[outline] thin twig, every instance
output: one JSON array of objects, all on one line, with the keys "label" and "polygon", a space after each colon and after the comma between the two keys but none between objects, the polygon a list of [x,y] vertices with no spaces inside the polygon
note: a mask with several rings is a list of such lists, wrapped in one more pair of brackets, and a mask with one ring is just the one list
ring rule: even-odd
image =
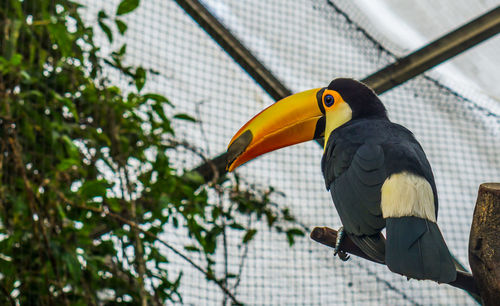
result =
[{"label": "thin twig", "polygon": [[12,306],[15,306],[16,304],[14,299],[10,294],[4,287],[0,285],[0,288],[4,295],[9,301]]},{"label": "thin twig", "polygon": [[[139,236],[139,232],[136,228],[132,228],[133,238],[134,236],[135,254],[135,258],[139,281],[139,288],[141,303],[142,306],[147,306],[148,302],[148,296],[147,292],[145,288],[145,280],[144,276],[146,273],[146,269],[144,259],[144,251],[142,241]],[[137,222],[137,208],[136,201],[132,197],[132,188],[127,171],[127,169],[124,165],[121,169],[120,174],[123,170],[123,174],[125,183],[125,187],[129,196],[131,219],[132,217],[133,222]]]},{"label": "thin twig", "polygon": [[[249,245],[250,244],[246,243],[244,245],[244,250],[239,264],[237,278],[235,283],[233,287],[234,292],[236,293],[236,291],[240,283],[244,265],[245,263],[245,261],[248,256]],[[250,228],[252,223],[252,216],[249,216],[248,222],[247,224],[247,228]]]},{"label": "thin twig", "polygon": [[[229,272],[228,263],[228,252],[227,235],[226,231],[227,229],[225,221],[225,215],[223,203],[223,197],[224,193],[222,189],[215,185],[219,200],[218,203],[218,207],[220,211],[221,215],[221,222],[223,241],[224,268],[224,286],[226,286],[227,288],[228,282],[228,276]],[[225,295],[222,302],[222,305],[226,305],[227,301],[227,295]]]}]

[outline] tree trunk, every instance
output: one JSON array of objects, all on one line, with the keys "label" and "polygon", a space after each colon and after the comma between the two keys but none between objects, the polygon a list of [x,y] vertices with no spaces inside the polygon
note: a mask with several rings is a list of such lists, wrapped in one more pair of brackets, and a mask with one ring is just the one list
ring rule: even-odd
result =
[{"label": "tree trunk", "polygon": [[485,183],[480,186],[472,223],[469,242],[469,261],[476,285],[478,289],[485,305],[498,305],[500,302],[500,183]]}]

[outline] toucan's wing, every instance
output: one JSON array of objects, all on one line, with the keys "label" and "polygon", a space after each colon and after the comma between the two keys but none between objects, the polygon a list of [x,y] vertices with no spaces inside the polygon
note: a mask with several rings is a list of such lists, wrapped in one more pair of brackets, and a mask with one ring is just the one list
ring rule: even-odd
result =
[{"label": "toucan's wing", "polygon": [[[380,204],[381,195],[380,190],[386,178],[386,173],[384,165],[384,153],[380,145],[364,144],[359,146],[352,156],[348,167],[339,175],[334,178],[329,185],[333,200],[346,231],[351,234],[359,235],[372,235],[378,233],[385,225],[382,215]],[[341,153],[345,149],[339,144],[334,150],[332,158],[329,167],[335,168],[339,165],[345,164],[344,160],[350,157]],[[336,150],[341,154],[336,154]]]},{"label": "toucan's wing", "polygon": [[384,265],[385,261],[385,244],[386,240],[382,233],[379,232],[378,234],[367,236],[366,235],[362,236],[358,236],[347,233],[350,239],[366,254],[375,261]]},{"label": "toucan's wing", "polygon": [[384,152],[381,145],[368,143],[358,144],[340,138],[333,142],[327,150],[323,166],[325,180],[329,175],[332,179],[329,185],[329,189],[345,230],[354,242],[359,247],[368,255],[379,262],[384,262],[385,254],[385,241],[379,232],[385,225],[380,206],[380,190],[386,178]]}]

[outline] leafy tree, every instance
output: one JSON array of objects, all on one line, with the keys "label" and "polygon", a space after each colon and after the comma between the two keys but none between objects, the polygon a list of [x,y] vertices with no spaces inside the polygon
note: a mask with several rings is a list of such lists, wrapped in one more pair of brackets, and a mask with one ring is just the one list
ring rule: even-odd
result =
[{"label": "leafy tree", "polygon": [[[218,178],[207,185],[197,173],[175,168],[168,155],[181,147],[205,158],[199,149],[176,138],[171,123],[173,106],[167,98],[156,93],[143,92],[149,71],[141,67],[133,67],[125,65],[126,45],[108,55],[102,55],[94,41],[94,28],[85,24],[79,13],[82,8],[78,3],[60,0],[6,0],[0,8],[0,188],[0,298],[1,304],[88,305],[124,303],[141,304],[163,304],[166,300],[182,301],[179,289],[183,275],[170,273],[167,257],[161,248],[169,249],[171,256],[179,256],[204,274],[207,281],[217,283],[229,301],[240,304],[235,295],[242,271],[228,271],[227,266],[227,235],[230,231],[239,232],[245,249],[257,233],[253,223],[264,218],[269,227],[284,233],[291,244],[305,231],[286,208],[279,208],[272,200],[275,192],[272,188],[262,189],[244,183],[236,176]],[[98,25],[111,42],[116,35],[126,34],[127,26],[120,18],[140,5],[138,0],[122,0],[114,17],[99,11]],[[186,246],[181,251],[159,238],[165,224],[187,228]],[[118,88],[102,73],[105,66],[113,67],[130,80],[130,87]],[[204,265],[197,264],[189,256],[195,253],[203,255]],[[197,122],[187,114],[177,114],[172,118]],[[215,263],[215,252],[224,252],[224,262]],[[214,268],[218,264],[225,265],[224,274],[216,275]]]}]

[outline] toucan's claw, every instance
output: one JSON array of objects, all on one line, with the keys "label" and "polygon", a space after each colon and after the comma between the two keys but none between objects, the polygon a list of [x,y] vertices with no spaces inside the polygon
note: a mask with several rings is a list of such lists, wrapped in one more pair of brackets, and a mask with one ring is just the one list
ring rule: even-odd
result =
[{"label": "toucan's claw", "polygon": [[337,233],[337,237],[335,246],[334,251],[334,256],[338,255],[339,259],[340,259],[343,261],[347,261],[350,257],[345,251],[341,250],[341,247],[342,241],[345,235],[345,232],[343,227],[340,227]]},{"label": "toucan's claw", "polygon": [[342,261],[348,261],[350,259],[350,255],[349,255],[344,251],[339,251],[338,256]]}]

